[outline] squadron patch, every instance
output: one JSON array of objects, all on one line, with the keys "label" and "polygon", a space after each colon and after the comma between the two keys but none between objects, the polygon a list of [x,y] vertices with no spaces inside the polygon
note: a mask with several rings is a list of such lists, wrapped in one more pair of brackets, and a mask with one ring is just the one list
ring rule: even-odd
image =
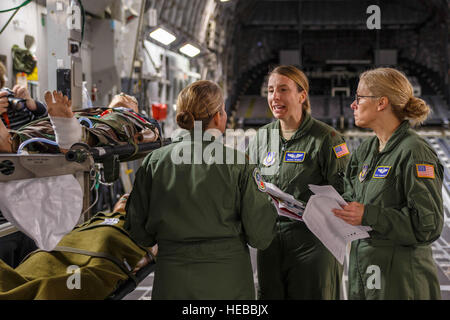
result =
[{"label": "squadron patch", "polygon": [[258,188],[261,192],[265,192],[266,188],[265,184],[258,168],[255,168],[253,172],[253,177]]},{"label": "squadron patch", "polygon": [[375,170],[373,177],[374,178],[376,178],[383,179],[387,177],[390,171],[391,167],[392,166],[378,166]]},{"label": "squadron patch", "polygon": [[351,154],[350,153],[347,146],[345,142],[344,143],[334,147],[333,149],[337,158],[341,158],[349,154]]},{"label": "squadron patch", "polygon": [[263,161],[263,165],[268,167],[273,165],[275,163],[276,159],[276,153],[274,152],[268,152],[267,156],[265,157]]},{"label": "squadron patch", "polygon": [[368,165],[363,165],[362,171],[360,172],[359,177],[359,181],[362,182],[364,181],[367,175],[368,171]]},{"label": "squadron patch", "polygon": [[420,178],[429,178],[434,179],[435,177],[434,171],[434,167],[433,165],[423,164],[416,164],[416,168],[417,176]]},{"label": "squadron patch", "polygon": [[286,151],[285,153],[284,160],[282,161],[289,163],[300,163],[304,161],[305,159],[306,152],[298,151]]}]

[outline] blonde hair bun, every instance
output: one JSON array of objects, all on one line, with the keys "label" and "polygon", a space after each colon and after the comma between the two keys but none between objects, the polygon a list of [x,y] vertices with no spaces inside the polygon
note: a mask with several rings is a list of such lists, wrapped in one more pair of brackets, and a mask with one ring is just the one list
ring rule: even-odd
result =
[{"label": "blonde hair bun", "polygon": [[377,68],[375,69],[366,71],[360,75],[360,81],[363,81],[373,95],[378,96],[386,96],[392,106],[392,110],[399,120],[410,120],[414,126],[423,123],[427,118],[431,110],[425,101],[412,95],[414,91],[410,82],[404,73],[392,68]]},{"label": "blonde hair bun", "polygon": [[182,128],[188,130],[192,130],[194,127],[194,123],[195,119],[192,113],[188,111],[182,111],[177,114],[176,119],[177,124]]},{"label": "blonde hair bun", "polygon": [[405,106],[403,112],[406,117],[413,120],[416,123],[423,123],[427,118],[431,110],[430,108],[425,101],[419,98],[415,97],[411,97]]}]

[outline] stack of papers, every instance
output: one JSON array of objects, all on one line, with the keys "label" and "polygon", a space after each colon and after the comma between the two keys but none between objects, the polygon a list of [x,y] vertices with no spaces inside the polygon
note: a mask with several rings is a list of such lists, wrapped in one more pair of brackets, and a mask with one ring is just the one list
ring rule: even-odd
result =
[{"label": "stack of papers", "polygon": [[331,209],[338,209],[347,204],[343,198],[339,194],[332,186],[321,186],[309,185],[310,189],[315,195],[311,196],[306,207],[303,217],[305,223],[309,229],[327,248],[336,258],[342,265],[346,254],[347,244],[355,240],[371,237],[368,233],[372,228],[365,226],[354,226],[347,223],[343,220],[335,216]]},{"label": "stack of papers", "polygon": [[279,215],[287,217],[299,221],[303,221],[302,216],[305,209],[305,204],[295,199],[293,196],[282,191],[277,187],[273,184],[265,182],[266,187],[266,191],[272,199],[272,201],[276,208]]},{"label": "stack of papers", "polygon": [[266,183],[266,192],[270,195],[279,215],[285,216],[305,223],[308,228],[324,245],[335,257],[342,265],[346,254],[347,244],[355,240],[371,237],[367,232],[373,229],[367,226],[354,226],[335,216],[331,209],[338,209],[348,204],[333,187],[329,185],[325,186],[309,185],[310,190],[315,194],[310,198],[306,206],[291,195],[284,192],[271,183]]}]

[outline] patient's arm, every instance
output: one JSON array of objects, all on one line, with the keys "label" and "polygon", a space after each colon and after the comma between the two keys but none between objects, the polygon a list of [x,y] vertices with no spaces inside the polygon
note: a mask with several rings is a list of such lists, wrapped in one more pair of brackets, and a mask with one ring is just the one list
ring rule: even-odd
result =
[{"label": "patient's arm", "polygon": [[[46,91],[44,96],[48,111],[55,133],[56,140],[59,144],[59,148],[62,153],[66,153],[73,143],[81,142],[82,131],[81,126],[75,118],[71,108],[71,102],[68,97],[63,95],[61,92],[53,91],[53,93]],[[73,118],[73,122],[69,120]]]},{"label": "patient's arm", "polygon": [[[71,101],[65,96],[60,92],[53,91],[53,93],[47,91],[44,96],[47,106],[48,110],[48,114],[53,117],[66,118],[74,118],[74,115],[71,109]],[[13,149],[11,137],[11,133],[7,129],[2,121],[0,121],[0,152],[5,153],[12,153]],[[69,150],[60,147],[61,152],[65,153]]]}]

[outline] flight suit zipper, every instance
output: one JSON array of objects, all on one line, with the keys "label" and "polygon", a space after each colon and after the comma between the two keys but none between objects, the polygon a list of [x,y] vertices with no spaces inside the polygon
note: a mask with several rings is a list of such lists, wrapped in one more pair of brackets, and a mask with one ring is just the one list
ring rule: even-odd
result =
[{"label": "flight suit zipper", "polygon": [[[381,157],[381,153],[378,153],[373,159],[370,164],[370,170],[368,170],[366,177],[362,183],[363,183],[363,185],[361,193],[359,197],[358,198],[359,202],[364,202],[364,199],[362,199],[363,194],[364,196],[368,185],[368,182],[374,171],[378,162]],[[364,279],[363,275],[365,270],[361,270],[359,262],[359,248],[361,240],[357,240],[356,249],[356,266],[359,277],[359,281],[358,285],[360,286],[360,297],[365,300]]]},{"label": "flight suit zipper", "polygon": [[[372,176],[375,169],[377,165],[380,158],[381,158],[381,154],[379,152],[373,159],[370,165],[370,169],[367,173],[366,178],[362,183],[363,183],[362,191],[361,192],[361,196],[366,194],[365,193],[371,176]],[[360,196],[359,198],[360,202],[364,202],[364,198],[363,200]]]}]

